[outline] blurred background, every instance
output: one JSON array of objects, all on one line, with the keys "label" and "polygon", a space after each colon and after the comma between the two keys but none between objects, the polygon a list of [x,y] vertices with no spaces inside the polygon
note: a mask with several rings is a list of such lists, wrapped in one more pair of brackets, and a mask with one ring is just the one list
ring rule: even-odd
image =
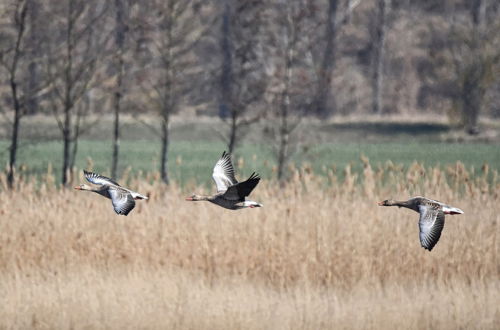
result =
[{"label": "blurred background", "polygon": [[500,3],[490,0],[401,1],[381,0],[307,0],[281,1],[237,0],[101,1],[1,0],[0,8],[0,158],[6,166],[7,186],[14,186],[16,174],[37,174],[46,172],[49,164],[59,183],[66,184],[73,179],[72,169],[92,166],[116,178],[126,169],[158,172],[165,183],[172,179],[210,180],[198,167],[204,162],[212,164],[224,149],[248,160],[262,158],[267,162],[253,161],[263,176],[284,180],[288,177],[290,164],[311,163],[316,170],[333,165],[343,168],[363,155],[376,162],[384,162],[388,159],[408,165],[415,160],[431,165],[464,161],[466,165],[478,167],[487,162],[496,168],[500,162],[499,154],[494,146],[500,139]]}]

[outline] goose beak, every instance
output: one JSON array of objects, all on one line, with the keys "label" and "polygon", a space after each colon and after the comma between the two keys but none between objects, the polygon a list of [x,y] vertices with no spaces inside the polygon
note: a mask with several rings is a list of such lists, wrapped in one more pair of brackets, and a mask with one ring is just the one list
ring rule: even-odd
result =
[{"label": "goose beak", "polygon": [[193,201],[193,198],[191,197],[186,197],[185,200],[188,201]]},{"label": "goose beak", "polygon": [[81,190],[81,187],[77,186],[75,186],[74,189],[79,190]]},{"label": "goose beak", "polygon": [[384,206],[384,202],[382,201],[380,202],[378,202],[379,207],[380,206]]}]

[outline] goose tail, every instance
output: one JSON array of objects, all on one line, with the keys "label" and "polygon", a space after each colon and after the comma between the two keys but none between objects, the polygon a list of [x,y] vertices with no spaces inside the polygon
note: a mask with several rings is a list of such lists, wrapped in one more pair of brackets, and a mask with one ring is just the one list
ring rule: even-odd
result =
[{"label": "goose tail", "polygon": [[148,196],[143,195],[136,192],[131,192],[133,198],[137,200],[138,199],[142,199],[147,200],[149,199]]},{"label": "goose tail", "polygon": [[443,211],[445,214],[449,214],[453,215],[454,214],[463,214],[464,212],[460,209],[455,207],[447,206],[443,206]]}]

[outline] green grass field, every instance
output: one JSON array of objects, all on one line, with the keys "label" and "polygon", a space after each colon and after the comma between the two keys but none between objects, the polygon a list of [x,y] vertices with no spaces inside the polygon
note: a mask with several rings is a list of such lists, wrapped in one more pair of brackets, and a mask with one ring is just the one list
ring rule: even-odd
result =
[{"label": "green grass field", "polygon": [[[324,143],[299,150],[294,156],[293,161],[296,165],[310,164],[316,173],[325,173],[325,169],[336,169],[337,176],[341,177],[346,166],[351,164],[354,171],[362,170],[361,154],[368,157],[373,167],[384,164],[388,161],[405,166],[417,161],[425,166],[446,165],[462,162],[468,168],[479,169],[484,163],[488,163],[492,169],[500,170],[500,153],[497,146],[489,144],[398,143]],[[171,143],[168,164],[171,178],[182,184],[192,181],[202,184],[208,183],[211,179],[212,166],[226,147],[222,142],[210,141],[177,141]],[[49,163],[58,179],[62,161],[62,144],[58,142],[43,142],[35,144],[28,144],[19,149],[18,163],[28,174],[37,174],[46,173]],[[122,141],[120,159],[120,172],[128,167],[134,172],[142,171],[147,172],[158,170],[160,146],[159,142],[153,141]],[[237,177],[241,178],[248,175],[255,170],[265,178],[271,178],[275,161],[271,148],[263,144],[247,144],[240,147],[235,153],[234,160],[237,167]],[[91,158],[94,170],[109,175],[111,148],[111,143],[107,141],[83,140],[79,143],[76,165],[79,168],[86,168]],[[2,163],[7,164],[7,153],[2,153]],[[2,140],[0,146],[4,151],[8,144]]]},{"label": "green grass field", "polygon": [[[364,168],[359,156],[366,155],[374,168],[389,161],[407,167],[416,160],[424,166],[445,166],[461,161],[469,169],[478,169],[486,162],[493,169],[500,170],[500,152],[494,143],[444,143],[458,131],[446,122],[411,121],[394,118],[380,118],[373,120],[351,120],[335,122],[303,121],[292,135],[292,141],[300,141],[291,162],[298,166],[308,164],[320,175],[332,170],[341,178],[346,166],[350,164],[356,173]],[[207,185],[211,180],[211,171],[215,162],[226,147],[221,138],[228,127],[217,118],[178,119],[172,121],[170,132],[171,140],[168,165],[171,179],[184,185],[191,181]],[[24,117],[21,128],[21,138],[17,164],[26,174],[44,174],[50,163],[58,180],[62,161],[62,145],[59,130],[51,116]],[[159,122],[153,117],[144,118],[149,124],[145,125],[133,118],[124,116],[121,126],[121,145],[119,167],[120,174],[129,167],[134,173],[157,171],[159,167],[160,143],[155,131]],[[91,158],[94,170],[110,175],[112,140],[111,132],[112,118],[108,117],[86,118],[82,128],[82,136],[79,141],[76,168],[87,168]],[[245,132],[244,143],[238,147],[233,158],[237,167],[237,178],[243,178],[256,170],[264,178],[272,178],[276,163],[271,146],[272,142],[266,134],[267,123],[263,121],[253,126]],[[9,126],[0,126],[0,162],[8,164]],[[500,124],[493,121],[486,126],[491,130],[499,130]]]}]

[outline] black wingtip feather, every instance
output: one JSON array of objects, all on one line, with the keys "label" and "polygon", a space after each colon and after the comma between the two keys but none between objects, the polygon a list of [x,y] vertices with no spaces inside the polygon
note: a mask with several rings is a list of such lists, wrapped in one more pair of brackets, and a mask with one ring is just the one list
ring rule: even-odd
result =
[{"label": "black wingtip feather", "polygon": [[87,180],[91,182],[92,181],[87,178],[101,178],[110,182],[115,185],[120,186],[116,181],[112,179],[105,176],[103,176],[94,172],[86,171],[84,168],[83,173],[84,171],[84,175],[87,179]]},{"label": "black wingtip feather", "polygon": [[97,173],[85,170],[83,170],[85,176],[90,176],[97,177],[100,175],[98,174]]},{"label": "black wingtip feather", "polygon": [[122,215],[127,216],[130,212],[132,210],[124,211],[116,211],[115,209],[115,211],[118,215]]},{"label": "black wingtip feather", "polygon": [[259,174],[255,172],[253,172],[248,179],[249,180],[257,180],[257,181],[261,179]]}]

